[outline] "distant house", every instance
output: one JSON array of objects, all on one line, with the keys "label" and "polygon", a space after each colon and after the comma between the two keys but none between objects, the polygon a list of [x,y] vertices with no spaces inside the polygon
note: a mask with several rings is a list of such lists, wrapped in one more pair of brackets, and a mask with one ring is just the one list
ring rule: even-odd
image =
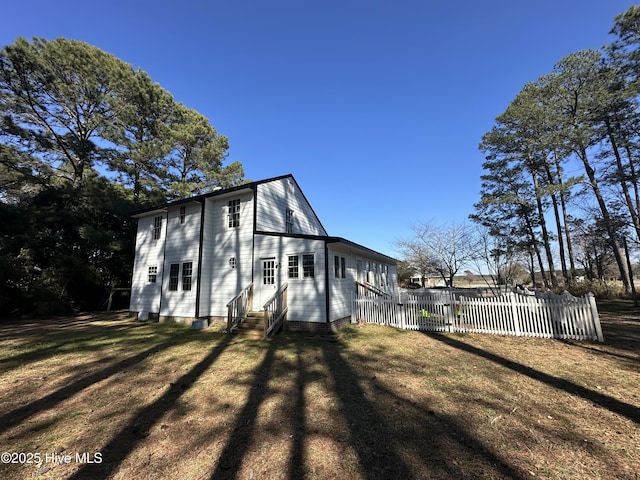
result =
[{"label": "distant house", "polygon": [[416,285],[420,285],[426,288],[446,287],[446,282],[439,276],[422,276],[418,273],[414,273],[410,278],[410,283]]},{"label": "distant house", "polygon": [[174,202],[133,215],[138,221],[130,309],[141,319],[153,319],[189,322],[198,319],[220,321],[228,319],[230,301],[244,292],[250,292],[253,310],[258,310],[286,284],[286,325],[288,329],[322,332],[338,328],[349,321],[351,313],[351,296],[359,282],[381,292],[397,290],[396,260],[392,258],[342,238],[329,236],[292,175],[286,175],[221,190]]}]

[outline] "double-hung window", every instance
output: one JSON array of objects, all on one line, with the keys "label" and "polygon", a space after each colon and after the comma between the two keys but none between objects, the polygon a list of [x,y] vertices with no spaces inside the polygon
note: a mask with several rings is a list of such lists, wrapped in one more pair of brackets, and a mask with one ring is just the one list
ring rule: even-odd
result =
[{"label": "double-hung window", "polygon": [[179,275],[180,263],[174,263],[170,264],[169,285],[169,291],[177,291],[179,282]]},{"label": "double-hung window", "polygon": [[335,278],[345,278],[346,276],[346,261],[345,257],[338,256],[334,256],[334,272]]},{"label": "double-hung window", "polygon": [[314,254],[306,254],[302,255],[303,275],[304,278],[314,278]]},{"label": "double-hung window", "polygon": [[192,262],[183,262],[182,265],[182,291],[190,291],[192,284]]},{"label": "double-hung window", "polygon": [[[288,278],[312,278],[315,276],[314,261],[314,254],[306,254],[302,255],[288,255]],[[300,264],[302,268],[300,273]]]},{"label": "double-hung window", "polygon": [[148,269],[148,282],[151,283],[156,283],[157,279],[158,266],[149,266]]},{"label": "double-hung window", "polygon": [[181,282],[183,291],[190,291],[192,288],[192,279],[193,273],[192,262],[185,262],[181,263],[174,263],[170,264],[169,283],[169,291],[178,291],[180,283]]},{"label": "double-hung window", "polygon": [[152,239],[155,240],[159,240],[161,237],[162,222],[163,218],[162,216],[156,216],[155,218],[154,216],[154,221],[152,233]]},{"label": "double-hung window", "polygon": [[240,199],[236,199],[228,201],[228,227],[231,228],[239,227],[240,223]]},{"label": "double-hung window", "polygon": [[287,209],[286,212],[286,233],[294,233],[294,211],[291,209]]},{"label": "double-hung window", "polygon": [[288,257],[288,278],[298,278],[299,276],[299,258],[297,255],[293,255]]}]

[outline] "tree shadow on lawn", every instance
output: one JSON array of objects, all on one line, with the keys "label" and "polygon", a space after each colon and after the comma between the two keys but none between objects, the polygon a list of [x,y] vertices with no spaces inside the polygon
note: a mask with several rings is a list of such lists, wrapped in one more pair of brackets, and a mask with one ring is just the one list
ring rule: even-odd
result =
[{"label": "tree shadow on lawn", "polygon": [[627,365],[627,367],[633,370],[638,370],[640,363],[640,314],[633,312],[620,313],[609,311],[604,311],[599,314],[604,336],[604,343],[598,343],[570,340],[563,340],[564,343],[587,350],[599,356],[603,355],[616,358]]},{"label": "tree shadow on lawn", "polygon": [[94,384],[102,381],[143,361],[148,357],[177,344],[176,340],[171,340],[166,342],[156,345],[133,356],[124,359],[114,364],[88,375],[83,375],[79,378],[71,383],[35,401],[6,413],[0,417],[0,434],[15,426],[32,416],[47,410],[53,409],[62,402]]},{"label": "tree shadow on lawn", "polygon": [[[38,362],[61,354],[72,353],[92,352],[103,343],[113,343],[118,339],[125,344],[138,344],[145,341],[149,334],[144,322],[134,322],[130,319],[107,325],[97,325],[89,320],[77,319],[48,319],[35,324],[31,321],[22,325],[16,323],[0,325],[0,337],[3,341],[12,340],[18,343],[3,352],[3,358],[0,358],[0,371],[5,372],[22,366],[26,363]],[[12,348],[22,352],[11,355]],[[161,335],[166,332],[154,332],[154,336]]]},{"label": "tree shadow on lawn", "polygon": [[[250,376],[248,397],[239,413],[235,417],[229,434],[214,463],[210,479],[237,479],[251,465],[246,465],[249,457],[254,458],[273,438],[265,445],[259,440],[266,428],[260,412],[267,399],[281,398],[277,426],[271,424],[269,436],[278,435],[278,442],[289,446],[278,474],[290,480],[318,476],[312,465],[321,466],[328,459],[308,457],[318,448],[311,449],[312,436],[321,437],[342,449],[345,456],[344,466],[337,465],[333,473],[340,473],[349,478],[383,479],[428,478],[524,478],[522,474],[492,452],[490,448],[468,434],[459,422],[444,415],[437,416],[433,410],[405,399],[367,375],[370,371],[366,365],[356,366],[341,342],[335,341],[288,337],[269,340],[262,360]],[[313,383],[326,386],[324,393],[314,390],[316,395],[328,395],[336,410],[331,409],[335,418],[325,418],[322,425],[309,408],[323,408],[309,396]],[[164,403],[161,408],[152,409],[155,422],[167,409]],[[276,354],[279,349],[286,351],[288,360]],[[110,443],[130,442],[124,436]],[[205,435],[194,443],[204,443]],[[348,460],[352,452],[355,462]],[[116,462],[124,460],[124,453]],[[112,454],[104,454],[111,460]],[[135,443],[129,446],[130,452]]]},{"label": "tree shadow on lawn", "polygon": [[[361,377],[356,372],[339,344],[328,344],[323,347],[323,357],[335,385],[335,394],[340,403],[342,412],[349,425],[350,433],[349,443],[357,453],[365,479],[429,478],[465,478],[489,476],[493,478],[524,478],[518,471],[496,455],[479,440],[469,435],[456,419],[443,415],[436,415],[435,410],[403,398],[377,381],[375,376]],[[374,394],[367,395],[364,387],[367,383]],[[471,471],[468,463],[465,459],[471,459]],[[474,471],[477,467],[483,471]]]},{"label": "tree shadow on lawn", "polygon": [[269,345],[267,351],[261,363],[255,370],[252,384],[248,398],[242,410],[236,419],[231,435],[218,459],[217,466],[210,479],[222,479],[235,478],[241,468],[243,459],[251,446],[251,441],[260,408],[268,393],[269,389],[268,385],[273,367],[276,344],[275,340],[269,340]]},{"label": "tree shadow on lawn", "polygon": [[[142,362],[149,357],[172,347],[192,342],[202,342],[204,339],[200,332],[182,330],[183,335],[176,335],[176,327],[168,324],[161,329],[141,330],[141,337],[136,332],[132,337],[129,332],[145,327],[146,323],[136,323],[129,320],[121,324],[97,325],[89,320],[81,318],[70,318],[67,324],[64,319],[53,319],[46,322],[42,330],[14,331],[13,337],[31,341],[35,333],[34,345],[45,345],[42,347],[36,346],[31,350],[22,354],[6,357],[5,362],[29,363],[41,361],[55,357],[60,357],[61,371],[65,371],[63,354],[81,352],[92,352],[101,347],[94,342],[100,340],[109,343],[122,343],[127,345],[151,343],[150,347],[132,356],[128,356],[93,373],[80,372],[66,380],[67,384],[51,393],[5,413],[0,416],[0,434],[5,432],[35,415],[53,409],[66,400],[95,384],[101,382]],[[109,362],[114,357],[109,357],[83,363],[79,368],[90,371],[95,366]],[[100,320],[114,320],[113,316],[102,316]],[[74,345],[73,349],[65,350],[66,345]]]},{"label": "tree shadow on lawn", "polygon": [[84,464],[70,479],[76,480],[85,479],[107,478],[117,470],[128,455],[135,449],[137,444],[148,436],[153,426],[170,410],[175,406],[178,400],[200,377],[216,360],[225,350],[231,342],[233,336],[225,335],[200,362],[193,366],[188,372],[175,382],[171,384],[170,388],[159,398],[136,413],[128,424],[115,435],[108,444],[101,448],[103,463],[97,464]]},{"label": "tree shadow on lawn", "polygon": [[435,340],[499,364],[511,370],[552,387],[580,397],[612,412],[625,417],[640,424],[640,409],[632,405],[617,399],[582,386],[568,380],[551,375],[481,349],[446,335],[432,332],[421,332]]}]

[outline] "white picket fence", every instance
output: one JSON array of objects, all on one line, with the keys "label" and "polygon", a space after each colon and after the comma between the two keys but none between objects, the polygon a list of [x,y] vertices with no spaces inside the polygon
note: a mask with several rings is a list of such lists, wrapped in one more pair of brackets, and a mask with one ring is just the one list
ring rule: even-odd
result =
[{"label": "white picket fence", "polygon": [[417,296],[405,294],[393,297],[374,297],[354,294],[352,302],[352,322],[361,321],[411,330],[481,333],[566,339],[604,341],[600,322],[594,296],[590,293],[582,297],[574,297],[568,294],[556,295],[546,298],[509,293],[503,296],[488,298],[474,298],[459,296],[445,291],[438,294]]}]

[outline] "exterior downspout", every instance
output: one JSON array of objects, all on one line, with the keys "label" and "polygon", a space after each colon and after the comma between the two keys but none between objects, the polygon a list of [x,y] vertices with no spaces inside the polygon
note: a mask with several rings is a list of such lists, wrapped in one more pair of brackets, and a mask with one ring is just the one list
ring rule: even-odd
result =
[{"label": "exterior downspout", "polygon": [[168,231],[168,209],[165,216],[164,237],[163,253],[162,270],[162,274],[160,288],[160,298],[158,316],[159,321],[162,310],[162,303],[164,288],[165,271],[166,271],[165,265],[166,261],[166,250]]},{"label": "exterior downspout", "polygon": [[197,274],[197,286],[195,304],[195,318],[198,319],[200,315],[201,282],[202,261],[203,251],[204,226],[205,216],[205,210],[206,200],[203,200],[201,206],[200,232],[199,237],[198,267]]},{"label": "exterior downspout", "polygon": [[330,296],[329,283],[329,264],[328,245],[326,241],[324,242],[325,258],[325,269],[324,267],[325,273],[325,303],[326,323],[330,323],[330,301],[329,294]]},{"label": "exterior downspout", "polygon": [[[257,185],[252,188],[253,192],[253,229],[252,236],[251,267],[251,280],[252,284],[255,280],[254,277],[255,271],[254,273],[255,267],[255,240],[257,229]],[[255,291],[255,285],[254,287],[254,293]]]}]

